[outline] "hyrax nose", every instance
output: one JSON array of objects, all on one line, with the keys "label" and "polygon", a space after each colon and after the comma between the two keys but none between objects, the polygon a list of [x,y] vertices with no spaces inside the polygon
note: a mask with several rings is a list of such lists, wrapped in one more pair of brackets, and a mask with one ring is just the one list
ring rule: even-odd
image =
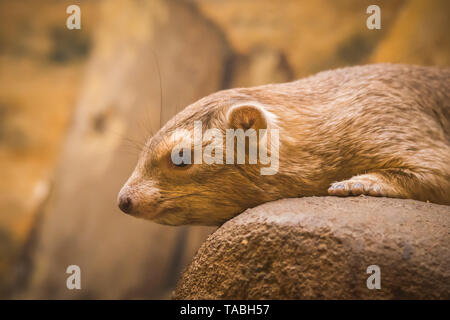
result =
[{"label": "hyrax nose", "polygon": [[128,195],[120,195],[118,201],[118,205],[121,211],[128,214],[131,213],[133,205],[132,200]]}]

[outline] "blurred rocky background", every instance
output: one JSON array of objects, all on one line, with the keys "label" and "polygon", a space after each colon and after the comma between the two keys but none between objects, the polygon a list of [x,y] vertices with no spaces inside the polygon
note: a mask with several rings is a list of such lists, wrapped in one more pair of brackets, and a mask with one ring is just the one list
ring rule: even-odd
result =
[{"label": "blurred rocky background", "polygon": [[[0,0],[0,298],[168,298],[185,266],[213,228],[197,227],[166,227],[128,217],[116,209],[116,194],[135,165],[139,150],[146,137],[185,106],[205,95],[224,88],[289,81],[327,69],[350,65],[381,62],[395,62],[427,65],[450,66],[450,2],[446,0],[316,0],[130,0],[126,1],[74,0]],[[82,273],[82,290],[67,290],[65,269],[72,264],[80,265]],[[81,7],[81,30],[67,30],[66,7],[75,3]],[[381,9],[381,30],[368,30],[366,7],[376,3]]]}]

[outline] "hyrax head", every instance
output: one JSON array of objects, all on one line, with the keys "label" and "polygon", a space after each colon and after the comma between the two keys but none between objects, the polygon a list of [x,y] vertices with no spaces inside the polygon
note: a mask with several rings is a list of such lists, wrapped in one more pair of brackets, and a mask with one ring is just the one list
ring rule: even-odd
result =
[{"label": "hyrax head", "polygon": [[223,99],[219,93],[202,99],[186,108],[172,119],[152,137],[148,140],[141,154],[134,172],[122,188],[118,196],[118,203],[121,210],[130,215],[169,225],[195,224],[208,225],[217,225],[229,219],[248,208],[273,199],[273,187],[267,178],[278,170],[278,131],[275,127],[276,117],[263,105],[244,97]]}]

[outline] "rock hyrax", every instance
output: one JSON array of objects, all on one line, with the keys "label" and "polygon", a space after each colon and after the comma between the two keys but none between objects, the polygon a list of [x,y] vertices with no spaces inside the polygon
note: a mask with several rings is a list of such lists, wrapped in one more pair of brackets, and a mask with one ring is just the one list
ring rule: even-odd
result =
[{"label": "rock hyrax", "polygon": [[[450,205],[450,68],[423,67],[407,65],[376,64],[326,71],[294,82],[220,91],[203,98],[187,107],[164,125],[146,144],[133,173],[119,193],[119,207],[126,213],[167,225],[194,224],[213,225],[222,223],[248,208],[280,198],[329,195],[342,196],[364,195],[414,199]],[[176,142],[172,135],[177,129],[194,130],[194,121],[201,121],[201,131],[214,128],[225,134],[226,129],[277,129],[279,133],[278,173],[271,175],[262,175],[260,169],[265,166],[261,163],[229,164],[174,164],[171,155]],[[203,141],[205,148],[209,141]]]}]

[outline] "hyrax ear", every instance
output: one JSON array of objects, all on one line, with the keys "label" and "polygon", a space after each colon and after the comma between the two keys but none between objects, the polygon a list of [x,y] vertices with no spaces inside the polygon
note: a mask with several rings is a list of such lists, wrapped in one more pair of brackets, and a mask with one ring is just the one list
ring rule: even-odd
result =
[{"label": "hyrax ear", "polygon": [[267,129],[268,125],[267,113],[262,105],[254,103],[244,103],[232,106],[228,111],[226,116],[229,128],[236,129],[242,129],[245,131],[249,129],[259,130],[260,129]]}]

